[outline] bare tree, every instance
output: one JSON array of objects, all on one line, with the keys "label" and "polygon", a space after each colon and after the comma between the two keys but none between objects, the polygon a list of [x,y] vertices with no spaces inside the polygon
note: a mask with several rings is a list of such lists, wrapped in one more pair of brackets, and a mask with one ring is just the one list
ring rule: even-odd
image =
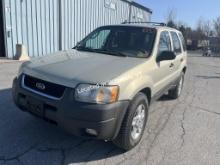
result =
[{"label": "bare tree", "polygon": [[209,20],[205,20],[207,21],[204,21],[203,26],[203,30],[206,37],[210,37],[212,30],[212,26],[210,21]]},{"label": "bare tree", "polygon": [[204,47],[208,47],[209,46],[209,42],[208,41],[210,36],[213,36],[213,32],[212,27],[213,27],[210,21],[211,20],[206,20],[201,17],[198,22],[197,27],[196,33],[198,38],[199,41],[200,39],[200,46]]},{"label": "bare tree", "polygon": [[203,24],[204,20],[201,16],[197,23],[197,27],[195,31],[194,36],[196,40],[204,40],[205,38],[204,28],[202,27],[204,27]]},{"label": "bare tree", "polygon": [[166,14],[167,25],[170,27],[176,28],[177,26],[175,22],[176,20],[176,10],[174,9],[168,9],[167,16]]},{"label": "bare tree", "polygon": [[187,23],[186,23],[182,21],[179,21],[178,20],[177,25],[178,28],[182,26],[187,27],[188,26]]},{"label": "bare tree", "polygon": [[212,31],[212,25],[210,21],[211,20],[206,20],[201,17],[198,21],[197,26],[197,32],[200,33],[201,37],[202,38],[204,39],[209,37],[210,35],[211,37]]},{"label": "bare tree", "polygon": [[216,35],[219,36],[220,36],[220,17],[219,17],[215,19],[214,22],[214,30]]},{"label": "bare tree", "polygon": [[175,21],[176,19],[176,14],[177,16],[176,11],[173,7],[172,9],[168,9],[166,17],[167,22],[170,21]]},{"label": "bare tree", "polygon": [[203,21],[205,20],[201,17],[200,17],[197,23],[197,29],[198,31],[202,31],[203,25]]}]

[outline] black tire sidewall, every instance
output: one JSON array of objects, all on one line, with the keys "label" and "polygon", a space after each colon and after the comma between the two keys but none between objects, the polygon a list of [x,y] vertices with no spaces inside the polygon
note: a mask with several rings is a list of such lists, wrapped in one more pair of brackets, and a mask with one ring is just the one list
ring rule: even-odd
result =
[{"label": "black tire sidewall", "polygon": [[[129,142],[131,147],[133,147],[137,145],[140,141],[142,137],[143,136],[147,121],[148,117],[148,101],[145,95],[141,93],[137,94],[134,100],[131,104],[129,108],[130,114],[128,122],[130,123],[127,123],[129,128]],[[144,125],[141,133],[139,137],[137,138],[139,139],[134,140],[131,136],[132,127],[132,123],[135,113],[136,115],[137,107],[142,104],[145,106],[145,114]]]}]

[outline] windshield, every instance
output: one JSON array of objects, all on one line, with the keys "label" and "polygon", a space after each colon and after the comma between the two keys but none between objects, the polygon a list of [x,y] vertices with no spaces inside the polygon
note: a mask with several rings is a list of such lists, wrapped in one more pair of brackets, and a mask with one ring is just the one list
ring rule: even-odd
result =
[{"label": "windshield", "polygon": [[156,30],[152,28],[135,27],[117,26],[111,26],[107,27],[102,27],[97,29],[86,37],[86,38],[79,43],[75,48],[80,51],[88,51],[106,54],[120,56],[132,57],[145,58],[149,57],[151,53],[153,47],[154,41],[156,34]]}]

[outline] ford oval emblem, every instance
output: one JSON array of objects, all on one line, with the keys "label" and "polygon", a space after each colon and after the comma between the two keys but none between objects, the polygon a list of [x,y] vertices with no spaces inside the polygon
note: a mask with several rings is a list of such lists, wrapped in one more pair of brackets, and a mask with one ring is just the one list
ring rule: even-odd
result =
[{"label": "ford oval emblem", "polygon": [[45,90],[46,86],[42,83],[36,83],[36,87],[41,90]]}]

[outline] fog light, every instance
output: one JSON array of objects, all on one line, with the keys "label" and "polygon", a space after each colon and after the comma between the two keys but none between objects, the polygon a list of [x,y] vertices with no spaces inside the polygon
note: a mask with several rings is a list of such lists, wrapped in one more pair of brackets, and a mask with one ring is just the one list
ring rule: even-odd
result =
[{"label": "fog light", "polygon": [[97,136],[98,135],[97,131],[93,129],[88,129],[88,127],[85,131],[86,133],[92,135],[93,136]]}]

